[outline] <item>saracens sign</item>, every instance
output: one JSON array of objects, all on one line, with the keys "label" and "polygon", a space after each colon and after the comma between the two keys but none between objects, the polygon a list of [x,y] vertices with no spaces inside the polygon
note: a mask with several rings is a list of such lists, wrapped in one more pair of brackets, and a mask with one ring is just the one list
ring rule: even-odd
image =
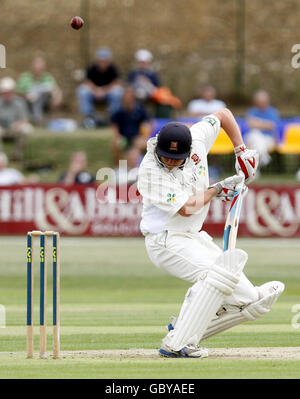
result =
[{"label": "saracens sign", "polygon": [[[140,236],[139,226],[142,208],[141,199],[134,184],[128,187],[108,187],[105,191],[94,185],[80,185],[68,187],[60,185],[32,185],[1,187],[0,192],[0,234],[24,234],[31,230],[54,230],[66,235],[115,236]],[[239,236],[274,237],[300,237],[300,187],[295,185],[285,186],[255,186],[251,185],[243,203],[243,207],[240,220]],[[213,236],[219,236],[223,234],[224,225],[229,205],[217,200],[213,200],[203,229]]]}]

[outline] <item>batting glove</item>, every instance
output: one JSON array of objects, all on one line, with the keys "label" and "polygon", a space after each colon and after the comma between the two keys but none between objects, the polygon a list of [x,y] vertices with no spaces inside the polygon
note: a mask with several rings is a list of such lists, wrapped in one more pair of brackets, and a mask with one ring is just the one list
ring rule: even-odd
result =
[{"label": "batting glove", "polygon": [[238,185],[242,183],[244,179],[244,177],[241,173],[240,175],[235,175],[227,178],[217,183],[210,187],[208,188],[212,187],[216,189],[217,193],[216,197],[222,200],[223,201],[231,201],[233,198],[234,193]]},{"label": "batting glove", "polygon": [[251,182],[255,179],[255,175],[258,167],[259,161],[259,155],[256,150],[249,150],[244,144],[234,148],[235,156],[236,154],[236,159],[235,168],[237,173],[243,173],[245,177],[245,183],[249,184]]}]

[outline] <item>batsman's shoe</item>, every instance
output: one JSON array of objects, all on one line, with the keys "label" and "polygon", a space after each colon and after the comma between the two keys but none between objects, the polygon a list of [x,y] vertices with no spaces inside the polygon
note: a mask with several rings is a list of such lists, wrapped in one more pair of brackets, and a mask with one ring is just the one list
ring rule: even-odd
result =
[{"label": "batsman's shoe", "polygon": [[175,351],[170,348],[169,346],[165,345],[163,345],[158,351],[160,356],[162,357],[173,358],[203,358],[208,357],[208,349],[204,348],[200,348],[199,346],[189,345],[186,346],[179,351]]}]

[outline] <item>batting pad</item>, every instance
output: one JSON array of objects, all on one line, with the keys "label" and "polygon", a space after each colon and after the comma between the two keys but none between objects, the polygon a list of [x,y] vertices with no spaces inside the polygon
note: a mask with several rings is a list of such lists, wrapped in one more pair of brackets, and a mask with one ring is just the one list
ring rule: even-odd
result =
[{"label": "batting pad", "polygon": [[206,278],[197,282],[190,290],[189,294],[190,300],[189,306],[186,306],[185,311],[177,321],[174,330],[170,331],[165,340],[168,346],[175,351],[178,351],[187,345],[197,345],[201,339],[209,324],[215,314],[220,307],[227,295],[231,295],[237,284],[247,259],[247,255],[244,251],[236,249],[231,249],[221,254],[217,259],[215,263],[208,272]]},{"label": "batting pad", "polygon": [[246,306],[243,310],[237,309],[233,311],[231,306],[228,312],[221,315],[217,318],[211,321],[201,340],[202,341],[214,335],[224,331],[237,325],[247,321],[254,320],[267,313],[271,310],[271,308],[284,290],[285,287],[283,283],[277,281],[273,281],[264,284],[257,288],[260,295],[264,295],[259,300]]}]

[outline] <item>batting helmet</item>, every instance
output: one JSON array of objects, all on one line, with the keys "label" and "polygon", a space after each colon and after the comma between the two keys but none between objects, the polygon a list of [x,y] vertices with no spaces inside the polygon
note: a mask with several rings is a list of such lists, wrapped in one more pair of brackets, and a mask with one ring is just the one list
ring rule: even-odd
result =
[{"label": "batting helmet", "polygon": [[167,158],[176,159],[186,159],[190,155],[192,140],[190,129],[182,123],[176,122],[170,122],[163,126],[158,135],[157,142],[156,151],[158,156],[162,156]]}]

